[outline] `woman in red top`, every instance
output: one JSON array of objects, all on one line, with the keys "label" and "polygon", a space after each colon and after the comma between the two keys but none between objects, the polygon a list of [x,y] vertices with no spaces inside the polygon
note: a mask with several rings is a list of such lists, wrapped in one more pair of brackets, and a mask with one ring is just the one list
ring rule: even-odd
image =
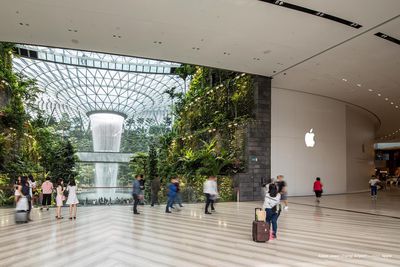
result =
[{"label": "woman in red top", "polygon": [[315,183],[314,181],[313,190],[315,193],[317,203],[318,202],[320,202],[320,199],[323,191],[322,189],[323,185],[320,181],[320,179],[321,178],[317,177]]}]

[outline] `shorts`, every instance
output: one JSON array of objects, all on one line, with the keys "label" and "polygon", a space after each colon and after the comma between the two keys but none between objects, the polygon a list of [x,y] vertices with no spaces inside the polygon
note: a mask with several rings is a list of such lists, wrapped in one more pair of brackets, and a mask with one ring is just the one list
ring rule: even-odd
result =
[{"label": "shorts", "polygon": [[281,200],[287,200],[287,193],[281,193]]},{"label": "shorts", "polygon": [[42,203],[43,206],[47,206],[51,205],[51,194],[43,194]]},{"label": "shorts", "polygon": [[320,191],[315,191],[315,196],[318,198],[320,198],[322,194],[322,191],[318,190]]}]

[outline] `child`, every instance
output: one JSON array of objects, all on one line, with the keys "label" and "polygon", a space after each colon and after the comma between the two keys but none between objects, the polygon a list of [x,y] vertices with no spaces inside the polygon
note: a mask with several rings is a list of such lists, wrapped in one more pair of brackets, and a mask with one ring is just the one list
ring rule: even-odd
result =
[{"label": "child", "polygon": [[322,180],[318,177],[317,176],[315,183],[314,181],[313,190],[315,192],[316,200],[319,204],[321,196],[323,191],[322,188],[323,188],[323,184],[319,181]]},{"label": "child", "polygon": [[58,184],[56,189],[57,193],[56,198],[56,219],[63,219],[63,217],[61,217],[61,207],[63,206],[63,202],[64,198],[65,198],[63,194],[64,192],[63,183],[63,179],[61,178],[58,179]]}]

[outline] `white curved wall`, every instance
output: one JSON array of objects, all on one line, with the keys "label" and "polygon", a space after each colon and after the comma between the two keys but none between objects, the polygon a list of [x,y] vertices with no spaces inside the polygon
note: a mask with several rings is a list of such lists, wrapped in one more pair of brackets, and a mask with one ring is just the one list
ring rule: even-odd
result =
[{"label": "white curved wall", "polygon": [[[365,111],[354,107],[350,107],[345,103],[324,97],[293,91],[273,88],[271,99],[271,173],[274,178],[279,174],[283,174],[288,184],[289,195],[312,195],[312,184],[316,177],[321,177],[324,187],[324,192],[328,194],[342,193],[367,189],[368,176],[373,172],[373,144],[375,125],[376,121]],[[304,139],[305,135],[311,128],[315,131],[315,148],[306,147]]]}]

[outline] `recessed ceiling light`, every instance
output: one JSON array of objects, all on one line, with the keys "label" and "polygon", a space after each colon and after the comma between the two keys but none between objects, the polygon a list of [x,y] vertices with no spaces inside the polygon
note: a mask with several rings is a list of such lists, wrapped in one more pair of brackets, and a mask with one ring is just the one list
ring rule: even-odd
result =
[{"label": "recessed ceiling light", "polygon": [[392,105],[395,103],[393,102],[389,103]]},{"label": "recessed ceiling light", "polygon": [[373,89],[368,89],[369,92],[373,92]]},{"label": "recessed ceiling light", "polygon": [[385,101],[388,101],[390,99],[386,98],[385,97]]},{"label": "recessed ceiling light", "polygon": [[379,93],[376,95],[381,96],[381,94]]},{"label": "recessed ceiling light", "polygon": [[399,108],[398,104],[397,106],[396,104],[395,108]]},{"label": "recessed ceiling light", "polygon": [[342,81],[347,82],[347,79],[343,78]]},{"label": "recessed ceiling light", "polygon": [[357,84],[358,87],[361,87],[361,84]]}]

